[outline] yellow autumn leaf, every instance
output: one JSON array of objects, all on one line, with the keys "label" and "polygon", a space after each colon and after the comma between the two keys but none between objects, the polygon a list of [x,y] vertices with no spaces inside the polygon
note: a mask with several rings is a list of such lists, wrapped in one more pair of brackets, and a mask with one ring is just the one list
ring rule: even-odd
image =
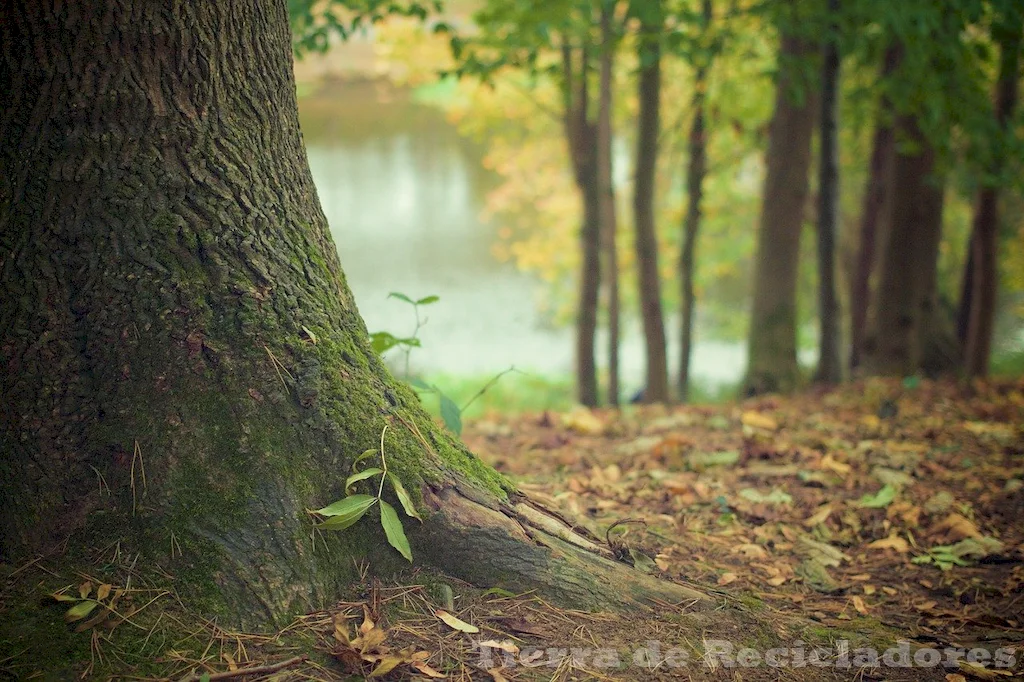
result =
[{"label": "yellow autumn leaf", "polygon": [[827,454],[822,459],[820,463],[821,468],[829,470],[841,476],[848,475],[852,470],[851,466],[843,462],[836,460],[831,454]]},{"label": "yellow autumn leaf", "polygon": [[463,621],[444,610],[439,609],[435,611],[435,615],[446,624],[453,629],[469,634],[479,633],[479,628]]},{"label": "yellow autumn leaf", "polygon": [[368,676],[368,678],[374,678],[383,676],[390,672],[401,663],[405,662],[404,657],[391,655],[383,657],[377,666]]},{"label": "yellow autumn leaf", "polygon": [[437,679],[446,678],[446,675],[437,671],[422,661],[414,661],[409,664],[413,669],[429,678]]},{"label": "yellow autumn leaf", "polygon": [[504,640],[500,641],[491,639],[493,640],[488,640],[478,643],[478,647],[484,647],[496,649],[514,654],[518,654],[520,650],[519,647],[509,640]]},{"label": "yellow autumn leaf", "polygon": [[750,543],[744,543],[732,549],[732,553],[745,555],[744,556],[749,559],[765,559],[769,556],[767,552],[761,545]]},{"label": "yellow autumn leaf", "polygon": [[909,543],[901,537],[896,535],[888,536],[890,537],[875,541],[866,546],[870,549],[875,549],[879,550],[886,549],[892,549],[900,553],[904,553],[909,552],[910,548]]},{"label": "yellow autumn leaf", "polygon": [[108,584],[101,584],[97,589],[97,600],[101,601],[107,598],[112,590],[112,585]]},{"label": "yellow autumn leaf", "polygon": [[375,624],[371,617],[368,606],[364,604],[362,608],[363,608],[364,619],[362,623],[359,627],[359,634],[364,635],[375,628]]},{"label": "yellow autumn leaf", "polygon": [[744,426],[771,431],[776,431],[779,427],[778,422],[772,417],[753,411],[747,411],[742,414],[741,422]]},{"label": "yellow autumn leaf", "polygon": [[854,595],[851,600],[857,612],[863,615],[867,615],[868,611],[867,607],[864,601],[860,596]]},{"label": "yellow autumn leaf", "polygon": [[732,572],[724,572],[720,577],[716,583],[720,586],[725,586],[734,582],[738,579],[738,575]]},{"label": "yellow autumn leaf", "polygon": [[935,532],[940,532],[947,531],[952,538],[958,540],[968,538],[979,538],[983,535],[974,523],[962,515],[957,513],[951,513],[944,519],[935,525],[932,530]]},{"label": "yellow autumn leaf", "polygon": [[346,616],[340,613],[334,615],[334,631],[335,639],[347,646],[351,646],[351,640],[349,636],[349,630]]},{"label": "yellow autumn leaf", "polygon": [[820,506],[814,514],[803,522],[803,525],[807,527],[813,527],[825,523],[833,511],[831,504],[827,504]]},{"label": "yellow autumn leaf", "polygon": [[584,407],[578,407],[563,416],[562,421],[564,426],[571,430],[584,435],[599,435],[603,433],[605,429],[605,423],[588,409]]}]

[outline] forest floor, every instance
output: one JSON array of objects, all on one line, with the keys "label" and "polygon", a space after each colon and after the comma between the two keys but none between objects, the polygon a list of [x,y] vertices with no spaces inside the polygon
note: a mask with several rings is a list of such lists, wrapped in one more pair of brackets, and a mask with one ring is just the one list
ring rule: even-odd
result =
[{"label": "forest floor", "polygon": [[[984,383],[965,388],[951,383],[868,381],[840,388],[717,406],[631,406],[621,409],[485,417],[468,422],[462,438],[480,457],[510,476],[537,501],[580,522],[638,568],[710,591],[722,608],[695,621],[685,605],[658,604],[652,613],[628,617],[559,610],[536,596],[477,590],[425,572],[393,585],[370,580],[356,596],[331,612],[309,615],[274,637],[252,637],[207,624],[172,646],[151,644],[156,625],[137,654],[163,667],[158,677],[174,679],[347,679],[554,680],[722,679],[727,680],[1000,680],[1022,675],[1024,655],[1024,381]],[[101,670],[126,653],[93,633],[90,646]],[[781,645],[786,649],[770,661],[768,648]]]}]

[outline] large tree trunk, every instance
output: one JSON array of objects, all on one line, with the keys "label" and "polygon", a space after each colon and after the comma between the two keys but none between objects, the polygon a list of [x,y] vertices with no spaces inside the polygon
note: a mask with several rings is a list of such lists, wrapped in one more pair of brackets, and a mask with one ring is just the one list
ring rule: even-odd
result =
[{"label": "large tree trunk", "polygon": [[620,299],[617,236],[618,231],[613,168],[613,152],[612,101],[615,40],[612,23],[614,19],[616,0],[602,0],[600,15],[601,46],[596,144],[597,169],[600,192],[600,219],[607,283],[608,343],[608,404],[618,406],[620,398],[619,344],[620,340]]},{"label": "large tree trunk", "polygon": [[[988,371],[993,331],[998,283],[998,270],[999,190],[997,185],[987,182],[978,193],[970,243],[971,257],[968,261],[972,276],[964,280],[970,282],[969,297],[960,306],[968,308],[964,348],[965,372],[968,377],[985,376]],[[1000,45],[1001,55],[995,106],[995,116],[1001,132],[1005,132],[1012,118],[1018,95],[1020,54],[1022,41],[1022,12],[1017,8],[993,32]],[[998,179],[1003,169],[1006,155],[1003,146],[997,143],[994,147],[990,173]]]},{"label": "large tree trunk", "polygon": [[646,10],[651,15],[641,25],[641,35],[638,48],[640,67],[638,91],[639,105],[636,166],[634,190],[635,244],[638,274],[639,297],[646,349],[646,376],[643,402],[667,402],[670,398],[668,377],[666,343],[662,309],[660,276],[658,264],[658,244],[654,212],[655,176],[658,152],[659,119],[661,76],[661,49],[659,41],[663,25],[660,1],[654,0]]},{"label": "large tree trunk", "polygon": [[650,593],[675,600],[681,588],[647,578],[610,559],[610,552],[531,504],[426,415],[412,391],[392,378],[369,347],[366,330],[349,293],[315,193],[299,133],[285,2],[110,2],[30,3],[0,12],[4,48],[0,61],[0,343],[4,365],[0,378],[0,554],[10,563],[66,546],[72,558],[100,542],[143,557],[137,565],[177,576],[177,592],[224,623],[257,626],[285,623],[294,613],[330,604],[364,558],[379,572],[404,564],[370,520],[312,543],[309,510],[340,498],[354,456],[384,439],[388,466],[409,488],[426,522],[409,529],[414,557],[468,580],[538,590],[581,605],[628,605]]},{"label": "large tree trunk", "polygon": [[[684,220],[682,245],[679,264],[681,288],[681,332],[680,365],[678,379],[678,396],[680,401],[685,402],[689,399],[690,370],[693,342],[693,323],[695,311],[694,279],[696,246],[701,219],[701,204],[703,196],[703,184],[707,171],[705,119],[707,79],[710,66],[710,59],[699,61],[695,72],[694,92],[691,102],[693,117],[688,139],[689,161],[686,176],[687,209]],[[712,18],[711,0],[702,0],[703,29],[708,32]]]},{"label": "large tree trunk", "polygon": [[818,233],[819,315],[820,332],[819,361],[814,380],[827,384],[835,384],[841,380],[841,368],[839,352],[839,311],[835,279],[835,245],[839,209],[838,86],[840,71],[840,58],[838,44],[838,27],[835,23],[839,12],[839,0],[829,0],[830,34],[823,49],[820,142]]},{"label": "large tree trunk", "polygon": [[579,67],[574,66],[574,50],[565,42],[562,48],[564,126],[576,183],[582,202],[582,222],[580,232],[581,261],[576,331],[576,375],[577,399],[583,405],[593,407],[599,404],[595,355],[595,338],[597,327],[601,276],[600,253],[601,241],[600,218],[600,196],[597,173],[596,144],[596,127],[589,118],[588,59],[586,46],[579,49]]},{"label": "large tree trunk", "polygon": [[[860,366],[868,319],[869,304],[871,299],[871,280],[877,258],[876,253],[879,234],[886,211],[893,155],[895,150],[893,130],[891,121],[892,105],[888,98],[883,96],[879,102],[869,166],[869,176],[863,200],[860,229],[860,239],[855,272],[851,282],[850,300],[851,312],[850,370],[854,370]],[[898,48],[891,48],[885,52],[880,78],[884,80],[895,70],[898,59]]]},{"label": "large tree trunk", "polygon": [[912,117],[904,116],[898,120],[897,131],[911,146],[906,150],[897,152],[893,166],[887,243],[884,250],[869,334],[865,343],[863,365],[867,374],[905,376],[914,374],[922,368],[931,334],[936,330],[937,310],[937,262],[941,233],[944,190],[941,179],[935,176],[935,151]]},{"label": "large tree trunk", "polygon": [[[767,167],[753,281],[753,310],[749,340],[749,360],[744,392],[750,394],[791,389],[799,379],[796,344],[796,291],[799,257],[799,247],[807,196],[814,114],[808,87],[793,87],[798,74],[792,64],[808,59],[815,51],[813,45],[785,33],[781,39],[779,62],[781,71],[777,81],[775,109],[770,128],[766,163]],[[795,99],[794,90],[803,94],[800,100]]]}]

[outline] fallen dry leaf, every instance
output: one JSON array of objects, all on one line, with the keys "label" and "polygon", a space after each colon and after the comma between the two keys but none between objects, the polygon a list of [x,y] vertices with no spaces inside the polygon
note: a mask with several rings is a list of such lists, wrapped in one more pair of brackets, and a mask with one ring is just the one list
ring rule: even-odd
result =
[{"label": "fallen dry leaf", "polygon": [[870,549],[874,549],[878,550],[887,549],[892,549],[900,553],[907,553],[910,549],[909,543],[902,537],[895,535],[890,535],[889,537],[874,541],[866,546]]},{"label": "fallen dry leaf", "polygon": [[770,431],[774,431],[778,430],[779,426],[778,422],[771,417],[754,411],[747,411],[742,414],[741,421],[743,425],[748,427]]},{"label": "fallen dry leaf", "polygon": [[453,629],[469,634],[479,633],[479,628],[463,621],[444,610],[439,609],[435,611],[435,615],[446,624]]}]

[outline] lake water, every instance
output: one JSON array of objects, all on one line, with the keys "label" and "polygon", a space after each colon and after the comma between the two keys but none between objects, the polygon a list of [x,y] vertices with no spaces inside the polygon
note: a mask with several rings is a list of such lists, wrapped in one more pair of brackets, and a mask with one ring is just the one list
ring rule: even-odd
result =
[{"label": "lake water", "polygon": [[[353,295],[370,331],[387,331],[399,336],[411,334],[416,322],[410,306],[387,296],[392,290],[415,298],[438,294],[440,302],[422,309],[427,322],[418,333],[423,345],[411,355],[415,372],[466,375],[497,373],[510,366],[546,376],[570,376],[573,368],[573,329],[548,327],[533,305],[542,282],[491,256],[499,225],[480,218],[486,194],[498,180],[481,165],[482,150],[459,136],[440,111],[378,84],[365,83],[336,83],[300,100],[300,115],[312,173]],[[708,342],[697,344],[693,364],[695,378],[712,385],[739,380],[745,364],[743,344]],[[643,373],[643,352],[638,320],[628,320],[622,344],[622,374],[625,387],[639,386]]]}]

